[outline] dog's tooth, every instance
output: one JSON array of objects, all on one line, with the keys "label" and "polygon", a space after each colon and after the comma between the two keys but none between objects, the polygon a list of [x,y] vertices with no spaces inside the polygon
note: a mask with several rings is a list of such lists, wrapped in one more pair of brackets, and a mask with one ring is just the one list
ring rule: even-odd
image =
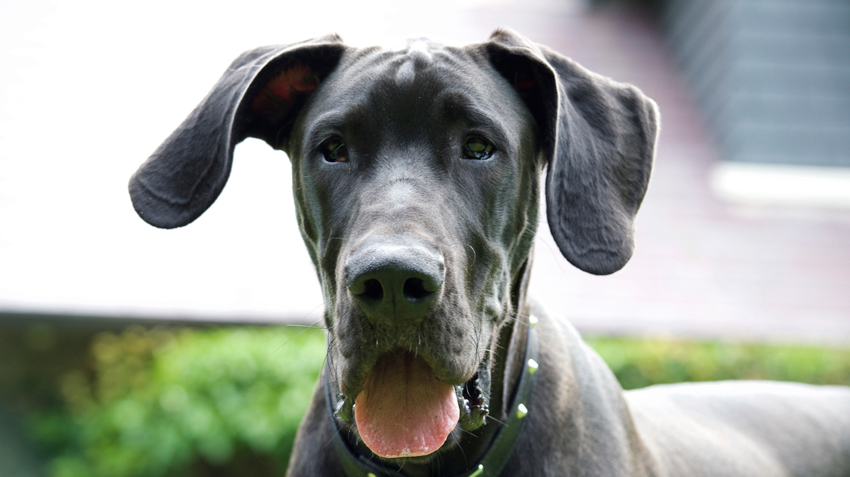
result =
[{"label": "dog's tooth", "polygon": [[462,410],[468,408],[468,402],[463,395],[463,385],[454,386],[455,392],[457,397],[458,403],[461,409]]},{"label": "dog's tooth", "polygon": [[341,394],[337,395],[337,402],[335,412],[335,416],[339,419],[347,422],[352,420],[354,416],[354,413],[353,409],[354,405],[354,400],[347,397]]}]

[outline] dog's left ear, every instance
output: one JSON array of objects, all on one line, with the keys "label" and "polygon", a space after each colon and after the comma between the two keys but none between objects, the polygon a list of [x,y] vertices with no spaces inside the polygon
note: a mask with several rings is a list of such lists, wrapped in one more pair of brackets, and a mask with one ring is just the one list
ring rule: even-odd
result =
[{"label": "dog's left ear", "polygon": [[233,62],[207,96],[139,169],[130,180],[129,189],[134,208],[147,223],[162,228],[180,227],[193,221],[213,203],[223,189],[231,169],[234,146],[249,136],[263,139],[273,147],[281,147],[286,141],[297,114],[319,84],[337,65],[346,48],[339,37],[332,35],[291,45],[263,47],[245,52]]},{"label": "dog's left ear", "polygon": [[647,189],[657,136],[659,117],[655,103],[632,86],[617,83],[588,71],[574,62],[511,31],[497,30],[483,47],[493,67],[512,83],[531,111],[538,124],[542,146],[548,162],[546,185],[547,216],[552,234],[562,253],[572,264],[587,272],[600,275],[612,273],[622,268],[631,257],[634,247],[634,219]]}]

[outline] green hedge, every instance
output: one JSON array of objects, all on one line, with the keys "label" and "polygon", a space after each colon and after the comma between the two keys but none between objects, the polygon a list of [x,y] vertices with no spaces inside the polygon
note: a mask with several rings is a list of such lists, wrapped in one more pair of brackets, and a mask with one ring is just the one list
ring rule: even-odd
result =
[{"label": "green hedge", "polygon": [[92,344],[92,367],[70,373],[61,380],[60,389],[65,407],[36,417],[32,425],[33,435],[55,455],[50,464],[51,475],[60,477],[283,475],[297,427],[307,406],[325,357],[324,336],[317,330],[275,328],[174,331],[133,328],[121,334],[103,333]]},{"label": "green hedge", "polygon": [[632,389],[658,384],[685,382],[751,379],[762,380],[793,381],[815,384],[833,384],[850,385],[850,349],[817,347],[813,346],[690,341],[665,338],[652,338],[648,339],[628,338],[593,337],[586,340],[601,356],[611,368],[624,389]]},{"label": "green hedge", "polygon": [[[50,470],[52,477],[207,476],[281,476],[285,470],[297,426],[304,412],[324,360],[325,346],[322,331],[280,328],[251,328],[204,330],[173,330],[133,328],[119,334],[105,332],[96,338],[91,348],[91,367],[67,374],[57,386],[64,406],[34,417],[31,428],[34,436],[51,454]],[[850,384],[850,349],[679,341],[668,339],[592,338],[587,341],[604,357],[626,389],[661,383],[729,379],[766,379],[799,381],[822,384]]]}]

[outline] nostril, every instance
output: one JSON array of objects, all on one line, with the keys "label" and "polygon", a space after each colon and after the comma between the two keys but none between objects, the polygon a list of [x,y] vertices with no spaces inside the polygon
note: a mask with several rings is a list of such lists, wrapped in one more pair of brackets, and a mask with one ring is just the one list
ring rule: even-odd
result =
[{"label": "nostril", "polygon": [[433,304],[439,296],[445,276],[445,264],[442,255],[435,250],[424,245],[412,245],[390,241],[380,241],[362,245],[346,259],[342,278],[348,289],[348,296],[369,320],[416,320],[421,319],[431,312]]},{"label": "nostril", "polygon": [[369,279],[364,282],[364,291],[358,295],[365,299],[378,302],[382,300],[383,296],[383,289],[380,283],[377,279]]},{"label": "nostril", "polygon": [[426,290],[423,280],[419,278],[409,278],[404,282],[403,289],[404,297],[409,301],[414,302],[418,302],[424,299],[433,293],[433,292]]}]

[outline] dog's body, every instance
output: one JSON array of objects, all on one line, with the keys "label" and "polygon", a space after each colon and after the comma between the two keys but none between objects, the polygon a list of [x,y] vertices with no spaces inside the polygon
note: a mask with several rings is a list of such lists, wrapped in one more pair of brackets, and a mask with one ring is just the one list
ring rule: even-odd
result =
[{"label": "dog's body", "polygon": [[[534,310],[540,321],[541,352],[538,392],[513,455],[500,476],[668,476],[672,477],[793,476],[850,476],[850,393],[844,388],[768,382],[727,382],[653,386],[642,390],[623,392],[607,365],[583,342],[573,326]],[[321,393],[317,393],[303,422],[289,475],[344,475],[338,457],[329,451],[334,431]]]},{"label": "dog's body", "polygon": [[[324,291],[329,348],[326,389],[320,384],[301,427],[289,471],[292,476],[368,475],[342,468],[345,457],[329,444],[337,438],[350,451],[410,477],[433,475],[539,476],[702,475],[850,476],[850,390],[774,384],[728,384],[663,386],[624,394],[609,370],[568,325],[552,318],[525,300],[541,190],[539,176],[547,166],[546,200],[550,227],[561,251],[576,267],[600,275],[623,267],[633,252],[632,223],[647,187],[657,131],[656,106],[634,88],[609,81],[511,32],[499,31],[486,43],[456,49],[415,40],[403,51],[346,48],[336,36],[294,45],[256,49],[239,57],[208,96],[130,181],[135,209],[153,226],[174,227],[190,223],[214,201],[226,182],[234,145],[249,135],[260,138],[291,156],[298,221]],[[539,334],[539,361],[528,415],[519,422],[513,398],[523,380],[526,343]],[[502,468],[475,469],[506,422],[521,430]],[[535,332],[528,332],[531,314],[541,319]]]}]

